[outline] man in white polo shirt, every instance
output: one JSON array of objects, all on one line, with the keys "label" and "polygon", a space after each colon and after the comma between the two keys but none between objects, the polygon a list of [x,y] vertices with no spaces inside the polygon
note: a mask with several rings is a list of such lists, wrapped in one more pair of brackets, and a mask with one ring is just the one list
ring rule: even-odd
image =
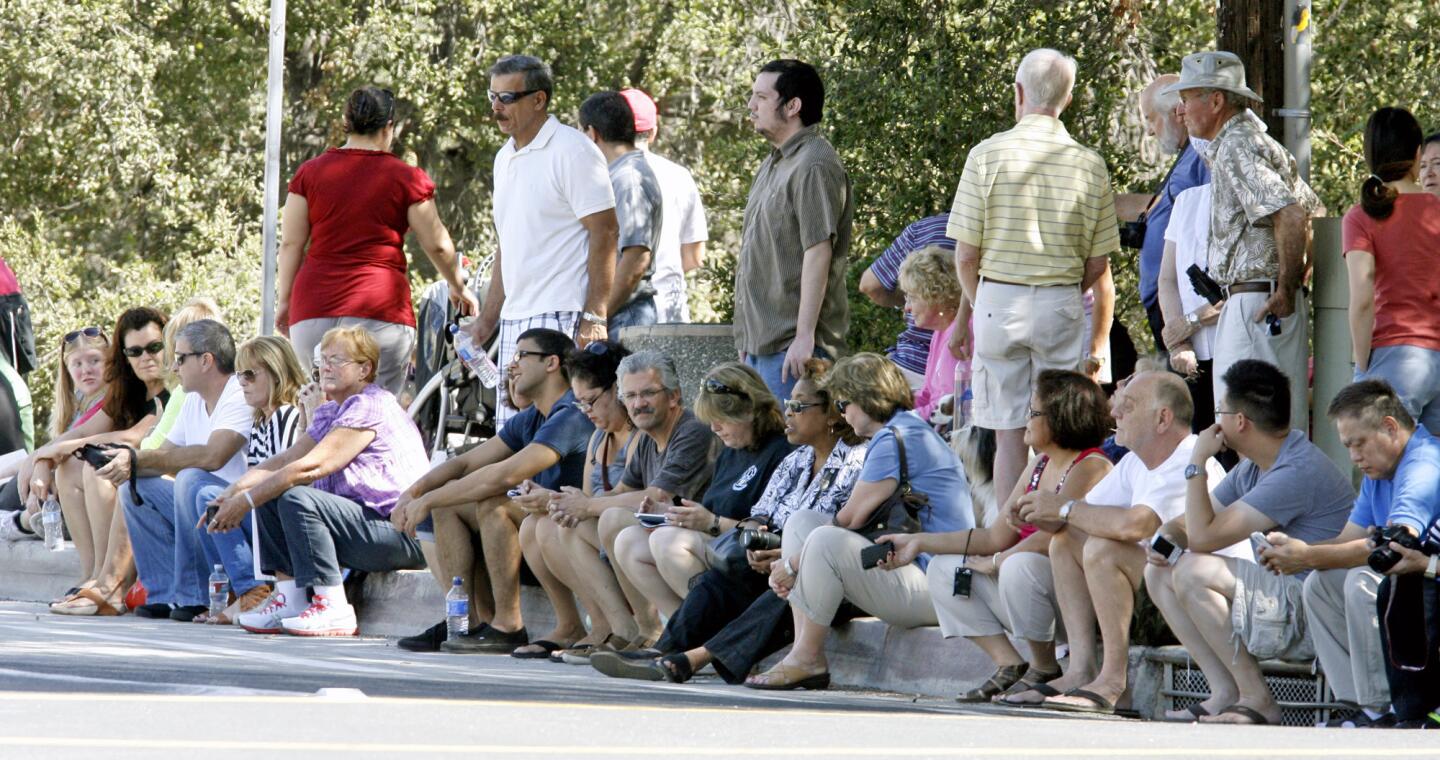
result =
[{"label": "man in white polo shirt", "polygon": [[579,346],[607,337],[607,305],[614,273],[618,232],[614,197],[604,157],[596,146],[576,129],[562,124],[548,112],[554,81],[548,65],[532,56],[514,55],[503,57],[490,70],[489,99],[499,130],[511,137],[496,155],[494,166],[494,218],[499,240],[483,310],[472,327],[472,338],[483,343],[499,328],[498,365],[502,371],[498,388],[497,429],[514,413],[504,403],[507,369],[519,335],[529,329],[550,328],[575,338]]}]

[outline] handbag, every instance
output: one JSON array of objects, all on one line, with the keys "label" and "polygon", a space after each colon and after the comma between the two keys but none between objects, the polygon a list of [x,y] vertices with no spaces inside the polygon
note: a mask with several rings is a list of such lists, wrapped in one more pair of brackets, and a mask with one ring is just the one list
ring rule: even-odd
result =
[{"label": "handbag", "polygon": [[913,491],[908,475],[908,463],[902,435],[898,428],[887,426],[892,431],[897,449],[899,467],[898,482],[895,490],[871,514],[863,525],[854,531],[873,541],[882,535],[919,533],[923,530],[919,517],[921,510],[929,507],[929,495]]}]

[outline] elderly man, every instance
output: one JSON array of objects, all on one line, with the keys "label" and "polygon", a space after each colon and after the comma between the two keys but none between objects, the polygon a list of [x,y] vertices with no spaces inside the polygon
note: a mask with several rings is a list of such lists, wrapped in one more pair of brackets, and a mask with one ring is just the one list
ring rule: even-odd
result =
[{"label": "elderly man", "polygon": [[[547,64],[527,55],[505,56],[490,68],[489,99],[499,130],[510,137],[496,155],[494,165],[494,218],[498,239],[489,286],[481,313],[472,326],[472,339],[483,344],[499,329],[499,357],[506,358],[515,354],[518,335],[533,328],[549,328],[576,338],[581,345],[607,337],[607,306],[615,273],[618,227],[613,194],[604,156],[583,133],[562,124],[547,111],[553,94],[553,77]],[[501,366],[496,421],[501,428],[514,413],[503,403],[509,368]]]},{"label": "elderly man", "polygon": [[1104,355],[1113,306],[1113,288],[1100,293],[1089,351],[1082,345],[1084,332],[1082,294],[1108,273],[1108,258],[1119,246],[1110,176],[1100,155],[1074,141],[1058,118],[1070,102],[1076,67],[1075,60],[1055,50],[1037,49],[1026,55],[1018,68],[1015,85],[1016,127],[986,139],[969,152],[954,200],[947,235],[957,241],[956,255],[962,289],[974,308],[974,422],[996,431],[995,492],[1009,493],[1026,461],[1024,427],[1034,377],[1045,368],[1077,370],[1084,363],[1088,375],[1097,371]]},{"label": "elderly man", "polygon": [[803,373],[805,362],[816,355],[840,356],[849,322],[845,282],[846,258],[850,249],[853,203],[850,182],[835,150],[818,131],[824,104],[824,85],[813,65],[784,58],[764,65],[755,80],[748,106],[753,126],[773,148],[758,170],[746,204],[734,287],[735,341],[741,360],[755,368],[778,398],[784,402]]},{"label": "elderly man", "polygon": [[1261,98],[1246,86],[1243,63],[1232,52],[1210,51],[1185,56],[1180,79],[1161,91],[1181,94],[1180,110],[1190,135],[1212,141],[1206,153],[1213,177],[1208,272],[1228,295],[1218,321],[1214,344],[1215,399],[1225,398],[1221,379],[1229,367],[1242,359],[1260,359],[1276,365],[1290,379],[1290,424],[1301,430],[1308,429],[1308,308],[1303,288],[1311,216],[1321,210],[1319,199],[1300,177],[1294,157],[1266,133],[1263,124],[1247,107]]},{"label": "elderly man", "polygon": [[[1056,532],[1049,549],[1056,594],[1071,650],[1069,671],[1058,680],[1035,687],[1035,696],[1046,696],[1044,706],[1067,711],[1109,713],[1126,689],[1130,624],[1135,594],[1142,580],[1147,547],[1155,534],[1180,535],[1184,501],[1183,468],[1191,460],[1197,437],[1191,432],[1192,402],[1183,380],[1167,372],[1144,372],[1131,379],[1114,405],[1117,442],[1131,449],[1112,471],[1090,490],[1083,501],[1069,501],[1054,493],[1036,490],[1020,498],[1018,518]],[[1218,463],[1207,457],[1203,466],[1217,477],[1224,474]],[[1104,649],[1097,663],[1096,623]]]},{"label": "elderly man", "polygon": [[1383,381],[1367,380],[1351,384],[1335,396],[1328,411],[1352,459],[1365,477],[1349,518],[1338,537],[1311,545],[1276,530],[1266,537],[1275,548],[1260,550],[1261,562],[1278,573],[1291,574],[1313,569],[1304,582],[1304,614],[1321,666],[1337,699],[1351,708],[1334,716],[1327,725],[1334,727],[1385,726],[1395,721],[1387,710],[1390,700],[1376,612],[1376,595],[1382,577],[1366,565],[1371,548],[1366,541],[1372,527],[1408,516],[1412,526],[1422,530],[1440,501],[1440,442],[1414,421],[1390,386]]},{"label": "elderly man", "polygon": [[[1168,718],[1221,723],[1267,724],[1279,722],[1280,712],[1259,668],[1259,659],[1309,660],[1315,654],[1302,617],[1302,586],[1308,570],[1279,576],[1247,560],[1214,554],[1258,532],[1276,531],[1309,544],[1339,535],[1355,495],[1347,479],[1303,431],[1290,428],[1289,381],[1277,367],[1257,360],[1242,360],[1232,365],[1223,379],[1227,391],[1217,410],[1218,423],[1200,435],[1185,473],[1186,492],[1183,542],[1190,550],[1171,566],[1152,553],[1146,575],[1151,595],[1173,632],[1203,671],[1212,692],[1208,699]],[[1243,458],[1217,487],[1205,462],[1226,446]]]},{"label": "elderly man", "polygon": [[[527,513],[506,495],[528,479],[550,490],[583,483],[586,447],[595,426],[577,408],[563,362],[573,345],[568,335],[539,327],[522,333],[507,368],[514,381],[514,392],[534,402],[518,414],[495,437],[433,469],[403,492],[389,519],[411,535],[431,516],[438,558],[446,576],[461,578],[470,599],[477,601],[471,611],[472,628],[466,636],[445,642],[445,621],[416,636],[400,640],[401,647],[413,651],[432,651],[442,648],[459,653],[510,653],[529,644],[519,602],[520,527]],[[585,633],[571,590],[541,566],[533,568],[556,613],[556,629],[539,641],[572,641]],[[478,535],[484,558],[476,558],[473,546]]]},{"label": "elderly man", "polygon": [[[239,381],[234,374],[235,345],[229,330],[215,320],[200,320],[183,327],[175,337],[174,366],[186,395],[175,423],[160,448],[135,452],[124,450],[96,473],[118,485],[138,572],[148,592],[148,604],[137,610],[137,615],[188,622],[207,609],[209,560],[225,565],[234,590],[242,596],[242,611],[247,611],[267,598],[270,589],[254,579],[251,548],[242,529],[204,536],[204,526],[197,526],[207,507],[197,499],[201,488],[211,484],[228,485],[247,471],[244,453],[253,422],[253,410],[245,401]],[[133,489],[122,486],[134,471],[139,476]],[[161,475],[175,475],[173,481]]]}]

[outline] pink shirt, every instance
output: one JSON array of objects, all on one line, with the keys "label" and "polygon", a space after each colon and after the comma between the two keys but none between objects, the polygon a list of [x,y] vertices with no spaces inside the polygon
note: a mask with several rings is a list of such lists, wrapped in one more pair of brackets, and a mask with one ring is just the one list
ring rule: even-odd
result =
[{"label": "pink shirt", "polygon": [[[955,393],[955,374],[957,365],[961,364],[948,349],[948,342],[955,326],[953,323],[943,331],[935,334],[930,346],[927,358],[924,384],[915,394],[915,413],[923,420],[929,420],[931,413],[945,395]],[[970,362],[965,363],[968,368]]]}]

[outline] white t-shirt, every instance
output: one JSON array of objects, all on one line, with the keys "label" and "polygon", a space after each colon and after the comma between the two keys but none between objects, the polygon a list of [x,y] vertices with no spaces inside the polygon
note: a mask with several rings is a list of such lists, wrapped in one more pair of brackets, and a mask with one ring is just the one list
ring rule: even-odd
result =
[{"label": "white t-shirt", "polygon": [[[221,430],[233,431],[248,441],[253,423],[253,410],[245,401],[237,376],[231,375],[213,411],[207,413],[202,395],[194,392],[187,393],[174,425],[167,436],[167,441],[177,447],[206,445],[214,431]],[[246,472],[245,446],[241,445],[223,467],[212,473],[228,483],[237,479]]]},{"label": "white t-shirt", "polygon": [[[1175,268],[1181,305],[1185,314],[1193,313],[1208,304],[1207,300],[1193,289],[1187,270],[1193,264],[1205,269],[1208,263],[1208,247],[1210,231],[1211,185],[1207,183],[1186,189],[1175,197],[1164,237],[1167,243],[1175,243]],[[1199,360],[1213,359],[1213,343],[1216,325],[1202,326],[1191,338],[1190,342]]]},{"label": "white t-shirt", "polygon": [[[1153,510],[1163,523],[1185,515],[1186,483],[1183,470],[1188,466],[1198,437],[1192,433],[1184,439],[1164,462],[1152,470],[1133,452],[1127,453],[1113,469],[1087,493],[1084,502],[1095,505],[1133,507],[1141,504]],[[1223,467],[1213,457],[1205,463],[1212,488],[1226,476]],[[1241,542],[1215,553],[1225,556],[1251,559],[1247,542]]]},{"label": "white t-shirt", "polygon": [[647,152],[649,163],[659,182],[662,194],[664,213],[659,244],[655,258],[655,271],[651,281],[657,292],[657,300],[675,304],[681,321],[689,322],[689,314],[681,250],[681,245],[708,241],[708,227],[703,203],[691,172],[684,167],[659,155]]},{"label": "white t-shirt", "polygon": [[599,149],[581,133],[550,116],[532,142],[517,152],[512,138],[497,152],[494,163],[494,198],[493,215],[499,239],[505,299],[500,318],[513,321],[552,311],[582,312],[588,283],[589,238],[579,219],[615,206],[607,165]]}]

